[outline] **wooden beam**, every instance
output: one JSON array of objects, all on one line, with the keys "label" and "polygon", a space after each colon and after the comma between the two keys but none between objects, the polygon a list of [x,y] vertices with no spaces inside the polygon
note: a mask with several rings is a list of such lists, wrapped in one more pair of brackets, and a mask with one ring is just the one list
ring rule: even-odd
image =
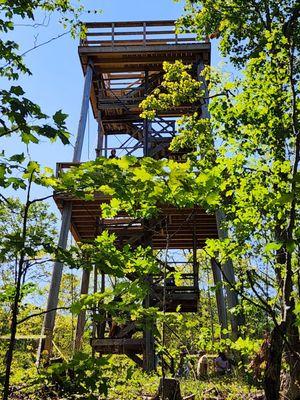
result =
[{"label": "wooden beam", "polygon": [[[82,344],[82,339],[84,331],[85,322],[86,316],[86,311],[82,310],[79,314],[77,321],[76,332],[75,337],[74,350],[78,352],[81,348]],[[90,276],[90,272],[87,270],[83,270],[82,274],[81,287],[81,292],[80,290],[81,295],[85,295],[88,294]]]},{"label": "wooden beam", "polygon": [[[45,315],[42,329],[41,338],[39,344],[37,356],[37,364],[39,364],[44,351],[47,352],[46,357],[49,359],[51,355],[52,349],[53,332],[55,323],[56,311],[58,304],[59,293],[62,276],[63,268],[63,264],[57,261],[54,264],[52,274],[46,309],[47,313]],[[64,207],[62,213],[61,226],[59,239],[58,243],[58,247],[65,249],[67,245],[68,237],[70,226],[72,207],[71,203],[67,202]]]},{"label": "wooden beam", "polygon": [[85,23],[85,25],[88,29],[95,28],[111,28],[111,27],[113,23],[115,27],[123,28],[122,27],[128,28],[129,27],[137,27],[142,26],[145,22],[147,26],[155,27],[160,26],[174,26],[175,22],[175,20],[148,20],[144,21],[126,21],[104,22],[89,22]]},{"label": "wooden beam", "polygon": [[[95,46],[93,45],[110,47],[114,45],[121,46],[135,46],[133,47],[144,45],[142,46],[155,45],[159,45],[163,44],[168,45],[173,45],[179,42],[186,42],[189,44],[197,43],[196,37],[188,37],[184,38],[177,38],[177,42],[175,38],[159,38],[155,39],[135,40],[114,40],[114,42],[111,40],[88,40],[85,42],[87,46]],[[139,35],[143,35],[140,32]]]},{"label": "wooden beam", "polygon": [[[221,329],[226,329],[228,328],[227,317],[227,313],[225,299],[223,288],[222,275],[220,270],[218,266],[214,260],[211,261],[213,276],[215,287],[218,314],[219,322],[221,326]],[[225,335],[221,333],[222,337]]]},{"label": "wooden beam", "polygon": [[170,52],[195,51],[201,52],[206,51],[210,51],[211,47],[210,43],[204,43],[198,42],[191,44],[170,44],[172,45],[165,44],[146,46],[142,45],[134,46],[116,46],[112,47],[100,46],[80,46],[78,50],[80,55],[99,56],[100,53],[131,53],[158,52],[163,52],[161,53]]},{"label": "wooden beam", "polygon": [[[42,331],[42,335],[43,339],[40,340],[37,357],[37,365],[40,362],[43,350],[47,352],[47,358],[51,358],[52,348],[52,341],[59,295],[63,269],[63,264],[58,261],[54,263],[46,310]],[[78,125],[77,136],[73,156],[73,162],[80,162],[85,129],[86,125],[89,101],[92,79],[92,67],[89,62],[85,79],[80,119]],[[65,249],[67,245],[68,235],[70,229],[72,209],[72,202],[67,202],[63,205],[62,216],[62,220],[58,245],[60,248]]]},{"label": "wooden beam", "polygon": [[147,21],[125,21],[103,22],[86,22],[85,25],[88,29],[96,29],[111,28],[112,24],[119,28],[140,27],[145,23],[149,26],[153,27],[160,26],[174,26],[175,22],[174,20],[164,20],[160,21],[156,20],[155,21],[149,20]]},{"label": "wooden beam", "polygon": [[144,350],[144,343],[143,339],[93,339],[91,342],[92,347],[98,352],[105,354],[125,354],[128,352],[133,352],[136,354],[142,354]]},{"label": "wooden beam", "polygon": [[[147,319],[146,318],[143,335],[145,344],[143,356],[143,369],[148,372],[155,370],[155,354],[154,339],[153,324],[151,320]],[[150,293],[148,293],[144,301],[144,304],[145,308],[149,308],[151,306],[151,302]],[[148,276],[149,284],[151,284],[151,278],[152,277]]]},{"label": "wooden beam", "polygon": [[89,63],[87,67],[84,85],[83,96],[80,116],[77,133],[77,137],[76,139],[73,157],[73,162],[80,162],[83,144],[88,111],[90,97],[93,71],[91,63]]},{"label": "wooden beam", "polygon": [[102,121],[101,115],[101,111],[99,111],[98,114],[98,133],[97,144],[96,153],[96,157],[99,157],[103,155],[104,131],[104,127]]},{"label": "wooden beam", "polygon": [[[114,36],[138,36],[143,35],[143,31],[116,31]],[[146,30],[146,34],[149,35],[174,35],[175,31],[174,29],[172,30],[168,29],[170,30],[160,30],[154,31]],[[88,37],[106,36],[109,37],[111,36],[111,31],[100,31],[92,32],[88,31],[86,35]]]},{"label": "wooden beam", "polygon": [[143,366],[143,360],[138,356],[134,353],[132,352],[126,352],[125,354],[131,359],[140,367],[142,368]]},{"label": "wooden beam", "polygon": [[[235,287],[236,282],[234,268],[232,260],[228,259],[223,265],[223,273],[225,277],[226,281],[225,287],[228,307],[229,309],[237,307],[239,303],[238,296],[236,292],[232,289]],[[228,233],[224,225],[226,218],[224,213],[221,209],[216,212],[217,225],[218,231],[218,235],[221,240],[228,238]],[[235,340],[239,335],[239,325],[244,321],[239,321],[239,317],[231,312],[229,317],[230,319],[230,323],[232,332],[232,336]]]}]

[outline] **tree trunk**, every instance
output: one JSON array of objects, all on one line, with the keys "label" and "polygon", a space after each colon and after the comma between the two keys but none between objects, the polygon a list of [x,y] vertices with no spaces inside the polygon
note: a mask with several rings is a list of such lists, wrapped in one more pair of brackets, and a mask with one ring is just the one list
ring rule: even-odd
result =
[{"label": "tree trunk", "polygon": [[289,325],[287,331],[287,336],[289,343],[290,348],[286,349],[286,359],[289,366],[289,372],[286,376],[282,386],[283,394],[285,399],[294,400],[300,400],[300,356],[299,358],[300,350],[300,344],[298,327],[296,325],[296,317],[291,308],[288,312],[288,317]]},{"label": "tree trunk", "polygon": [[174,400],[182,400],[182,398],[180,388],[180,384],[179,380],[172,378],[161,378],[159,386],[158,395],[157,399]]},{"label": "tree trunk", "polygon": [[21,277],[19,275],[18,278],[13,306],[12,309],[12,318],[10,331],[10,337],[8,349],[6,355],[6,363],[5,378],[3,392],[3,400],[9,400],[10,377],[11,373],[11,368],[13,357],[13,353],[15,345],[17,328],[17,321],[20,296]]},{"label": "tree trunk", "polygon": [[280,379],[282,358],[284,343],[283,334],[284,336],[286,328],[284,323],[282,323],[278,326],[275,326],[271,333],[270,344],[267,350],[266,361],[267,361],[265,370],[264,381],[264,387],[266,398],[266,400],[279,400],[280,396]]},{"label": "tree trunk", "polygon": [[31,204],[29,196],[30,196],[31,186],[33,174],[32,171],[29,181],[27,193],[27,199],[26,204],[24,208],[24,213],[22,231],[22,238],[23,246],[20,252],[20,258],[18,264],[18,268],[15,275],[16,289],[12,306],[12,318],[10,330],[10,339],[8,349],[6,355],[6,365],[5,378],[3,392],[3,400],[8,400],[9,398],[10,381],[11,367],[13,358],[13,354],[15,345],[17,328],[18,321],[19,305],[21,297],[22,273],[25,256],[25,243],[27,232],[27,223],[29,208]]}]

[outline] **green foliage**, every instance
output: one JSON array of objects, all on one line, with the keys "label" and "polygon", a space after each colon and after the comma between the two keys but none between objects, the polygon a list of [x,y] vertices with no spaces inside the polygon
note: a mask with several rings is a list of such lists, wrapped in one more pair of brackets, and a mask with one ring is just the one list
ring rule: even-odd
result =
[{"label": "green foliage", "polygon": [[26,144],[31,143],[38,143],[41,136],[54,140],[58,138],[65,144],[69,143],[68,139],[69,135],[66,128],[65,122],[67,115],[59,111],[54,114],[52,118],[52,125],[47,124],[39,125],[27,122],[32,119],[40,121],[50,118],[42,112],[39,106],[23,96],[25,94],[23,90],[20,86],[11,86],[10,90],[1,90],[0,93],[1,105],[0,109],[2,117],[1,118],[0,137],[9,136],[15,133],[19,134],[23,143]]},{"label": "green foliage", "polygon": [[[21,52],[18,43],[6,38],[17,29],[17,21],[21,20],[26,25],[35,24],[39,14],[51,15],[55,12],[60,18],[60,22],[64,28],[69,28],[71,36],[83,35],[85,30],[80,21],[81,13],[85,10],[79,0],[77,7],[68,0],[38,1],[19,0],[15,1],[2,0],[0,4],[0,31],[2,35],[0,42],[0,58],[2,62],[0,69],[0,76],[10,80],[18,80],[21,74],[32,74],[24,62],[24,55],[35,48]],[[23,88],[19,85],[13,85],[6,89],[0,90],[0,110],[1,114],[0,123],[0,138],[15,136],[26,146],[31,143],[38,144],[42,137],[53,141],[58,139],[65,144],[69,144],[69,135],[66,125],[67,115],[60,110],[54,113],[51,118],[43,112],[39,106],[26,97]],[[25,184],[17,174],[25,160],[24,154],[10,154],[9,149],[0,148],[0,186],[5,187],[11,186],[15,189],[25,189]]]},{"label": "green foliage", "polygon": [[56,222],[56,216],[48,211],[49,206],[45,203],[35,202],[31,205],[28,214],[27,234],[25,239],[22,236],[23,222],[25,206],[20,200],[12,198],[8,198],[6,202],[2,202],[2,207],[0,213],[1,218],[0,227],[1,242],[0,245],[0,262],[8,272],[8,263],[14,263],[20,256],[20,251],[23,249],[26,257],[25,262],[37,262],[43,259],[47,254],[48,247],[54,247],[56,232],[55,226]]},{"label": "green foliage", "polygon": [[185,30],[197,33],[199,39],[203,40],[204,37],[215,38],[220,38],[220,44],[219,48],[224,56],[230,55],[230,59],[235,65],[242,66],[251,58],[256,58],[260,52],[264,51],[267,45],[266,36],[261,33],[266,32],[271,32],[278,29],[288,38],[293,38],[295,44],[299,47],[299,26],[296,21],[299,17],[299,5],[297,0],[284,0],[279,2],[275,0],[246,2],[242,0],[208,0],[204,1],[200,0],[185,0],[185,7],[186,14],[179,21],[178,26],[178,30]]},{"label": "green foliage", "polygon": [[178,106],[188,101],[194,103],[199,102],[202,97],[204,92],[200,90],[201,88],[201,83],[193,80],[189,72],[191,68],[188,66],[184,65],[179,61],[175,61],[175,64],[170,64],[164,61],[163,68],[165,73],[164,78],[165,78],[160,87],[153,90],[153,91],[141,104],[143,111],[141,115],[144,118],[154,119],[156,113],[158,113],[171,106]]},{"label": "green foliage", "polygon": [[[228,399],[251,399],[254,395],[260,392],[246,383],[241,376],[230,376],[228,377],[211,377],[203,381],[190,378],[181,380],[181,392],[184,396],[188,396],[192,394],[196,395],[196,400],[204,400],[212,396],[217,396]],[[132,371],[130,366],[126,368],[124,359],[118,369],[119,373],[110,375],[110,380],[111,386],[107,397],[100,397],[101,399],[116,400],[134,400],[143,396],[154,396],[158,389],[160,377],[154,373],[150,375],[138,370]],[[128,376],[128,369],[130,370],[132,376]],[[213,363],[209,362],[211,369]]]},{"label": "green foliage", "polygon": [[[6,365],[6,375],[4,384],[3,399],[8,399],[10,378],[17,331],[18,325],[32,317],[30,315],[25,318],[18,319],[24,299],[32,295],[35,287],[32,283],[32,268],[39,277],[44,275],[42,268],[46,261],[46,256],[53,255],[55,247],[54,243],[53,216],[47,215],[45,205],[36,205],[47,198],[32,200],[31,195],[32,184],[47,186],[54,183],[53,172],[46,168],[44,172],[39,164],[31,160],[28,151],[28,144],[38,144],[41,138],[46,138],[52,141],[59,139],[65,144],[69,143],[69,136],[65,123],[67,115],[60,110],[55,113],[51,119],[43,112],[39,106],[27,98],[23,89],[20,85],[7,85],[8,89],[0,90],[0,137],[5,138],[15,136],[26,147],[27,153],[15,154],[10,149],[0,148],[0,187],[4,189],[27,190],[24,204],[5,197],[5,190],[0,196],[1,205],[5,206],[1,211],[3,221],[7,219],[12,221],[12,226],[1,224],[0,257],[1,267],[4,271],[4,276],[1,283],[2,297],[5,301],[4,306],[11,308],[7,314],[10,321],[10,338],[5,359]],[[39,47],[38,45],[22,53],[19,44],[11,39],[12,35],[20,22],[25,26],[39,26],[35,19],[42,13],[49,16],[53,14],[60,15],[62,24],[74,37],[76,32],[83,31],[79,18],[83,8],[79,2],[77,7],[68,0],[35,1],[19,0],[15,1],[3,0],[0,3],[0,32],[2,33],[0,41],[0,57],[2,64],[0,68],[0,76],[9,80],[18,80],[21,74],[32,74],[24,62],[24,56],[31,51]]]},{"label": "green foliage", "polygon": [[[156,274],[160,273],[157,260],[149,247],[144,248],[141,246],[132,249],[130,245],[126,245],[121,249],[115,244],[116,236],[105,231],[96,238],[94,242],[87,244],[80,244],[71,248],[63,255],[64,261],[73,268],[84,268],[90,271],[93,265],[99,266],[99,272],[103,272],[115,278],[115,284],[111,287],[106,288],[105,291],[87,295],[82,295],[80,299],[72,304],[72,311],[77,314],[83,309],[88,310],[92,310],[99,307],[103,310],[107,311],[113,318],[118,320],[123,323],[130,316],[131,320],[141,321],[147,316],[153,318],[157,310],[149,308],[147,311],[143,309],[142,303],[149,290],[149,284],[146,278],[152,274]],[[101,321],[101,315],[96,316],[97,322]]]},{"label": "green foliage", "polygon": [[107,394],[108,386],[107,378],[103,376],[103,369],[108,363],[105,358],[96,358],[92,357],[88,354],[82,353],[77,353],[70,361],[54,364],[47,368],[45,372],[40,375],[39,379],[43,386],[45,385],[47,392],[51,395],[56,394],[66,399],[77,399],[98,400],[100,394]]},{"label": "green foliage", "polygon": [[57,190],[73,193],[80,198],[89,200],[94,197],[96,193],[102,193],[112,197],[110,203],[102,205],[103,217],[112,218],[121,210],[125,210],[131,216],[138,218],[149,218],[159,214],[158,204],[173,204],[179,207],[191,206],[197,202],[203,201],[204,206],[208,203],[206,197],[201,198],[196,189],[198,172],[192,168],[191,162],[179,163],[172,160],[156,160],[149,158],[138,160],[133,157],[125,157],[120,160],[110,160],[102,158],[74,167],[62,174],[56,186]]},{"label": "green foliage", "polygon": [[117,247],[115,234],[111,234],[104,230],[100,235],[96,237],[94,241],[90,243],[79,243],[79,245],[71,247],[68,252],[65,253],[66,260],[72,268],[80,268],[91,269],[93,265],[97,265],[101,270],[107,274],[121,278],[134,273],[137,278],[142,277],[148,274],[158,272],[157,263],[149,247],[143,248],[141,245],[133,249],[128,243],[120,249]]}]

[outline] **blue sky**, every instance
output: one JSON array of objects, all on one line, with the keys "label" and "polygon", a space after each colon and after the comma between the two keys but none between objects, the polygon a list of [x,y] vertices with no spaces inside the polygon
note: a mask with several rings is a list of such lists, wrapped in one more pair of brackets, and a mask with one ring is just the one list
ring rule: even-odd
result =
[{"label": "blue sky", "polygon": [[[26,96],[40,105],[45,113],[49,115],[60,109],[68,115],[67,126],[73,136],[71,140],[74,144],[79,116],[83,84],[83,76],[77,52],[78,40],[67,35],[31,52],[26,56],[25,60],[32,72],[32,76],[25,76],[20,79],[20,83],[26,91]],[[170,0],[104,0],[98,1],[88,0],[83,2],[87,9],[102,9],[102,13],[97,15],[86,14],[82,16],[83,20],[110,21],[177,19],[183,12],[184,2],[174,2]],[[57,20],[57,16],[53,15],[50,21],[46,20],[48,26],[39,28],[18,26],[13,36],[15,40],[21,44],[21,52],[25,50],[54,37],[64,31]],[[57,161],[72,161],[72,145],[64,146],[59,143],[51,143],[45,140],[38,145],[30,145],[29,150],[30,158],[54,169]],[[82,159],[94,158],[94,152],[97,127],[90,111]],[[12,154],[26,150],[14,136],[5,143],[5,149],[10,148]],[[213,52],[212,63],[216,65],[220,59],[213,43]],[[44,19],[44,15],[38,15],[36,21],[41,23]],[[38,190],[38,195],[44,195],[45,191]],[[51,208],[55,210],[52,204]]]}]

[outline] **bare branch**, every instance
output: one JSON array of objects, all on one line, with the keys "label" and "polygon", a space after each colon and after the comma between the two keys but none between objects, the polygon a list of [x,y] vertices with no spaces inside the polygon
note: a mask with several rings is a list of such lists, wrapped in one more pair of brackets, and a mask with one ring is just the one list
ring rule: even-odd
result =
[{"label": "bare branch", "polygon": [[69,307],[58,307],[56,308],[55,308],[47,310],[32,314],[26,317],[25,317],[17,322],[17,325],[19,325],[30,319],[34,317],[43,315],[53,311],[62,310],[68,310],[71,308]]},{"label": "bare branch", "polygon": [[[35,50],[52,42],[65,36],[71,32],[71,30],[69,30],[67,31],[62,33],[43,42],[27,50],[21,54],[20,53],[20,57],[23,57],[29,53]],[[0,70],[5,68],[9,65],[10,65],[12,61],[10,61],[1,67],[0,66]]]}]

